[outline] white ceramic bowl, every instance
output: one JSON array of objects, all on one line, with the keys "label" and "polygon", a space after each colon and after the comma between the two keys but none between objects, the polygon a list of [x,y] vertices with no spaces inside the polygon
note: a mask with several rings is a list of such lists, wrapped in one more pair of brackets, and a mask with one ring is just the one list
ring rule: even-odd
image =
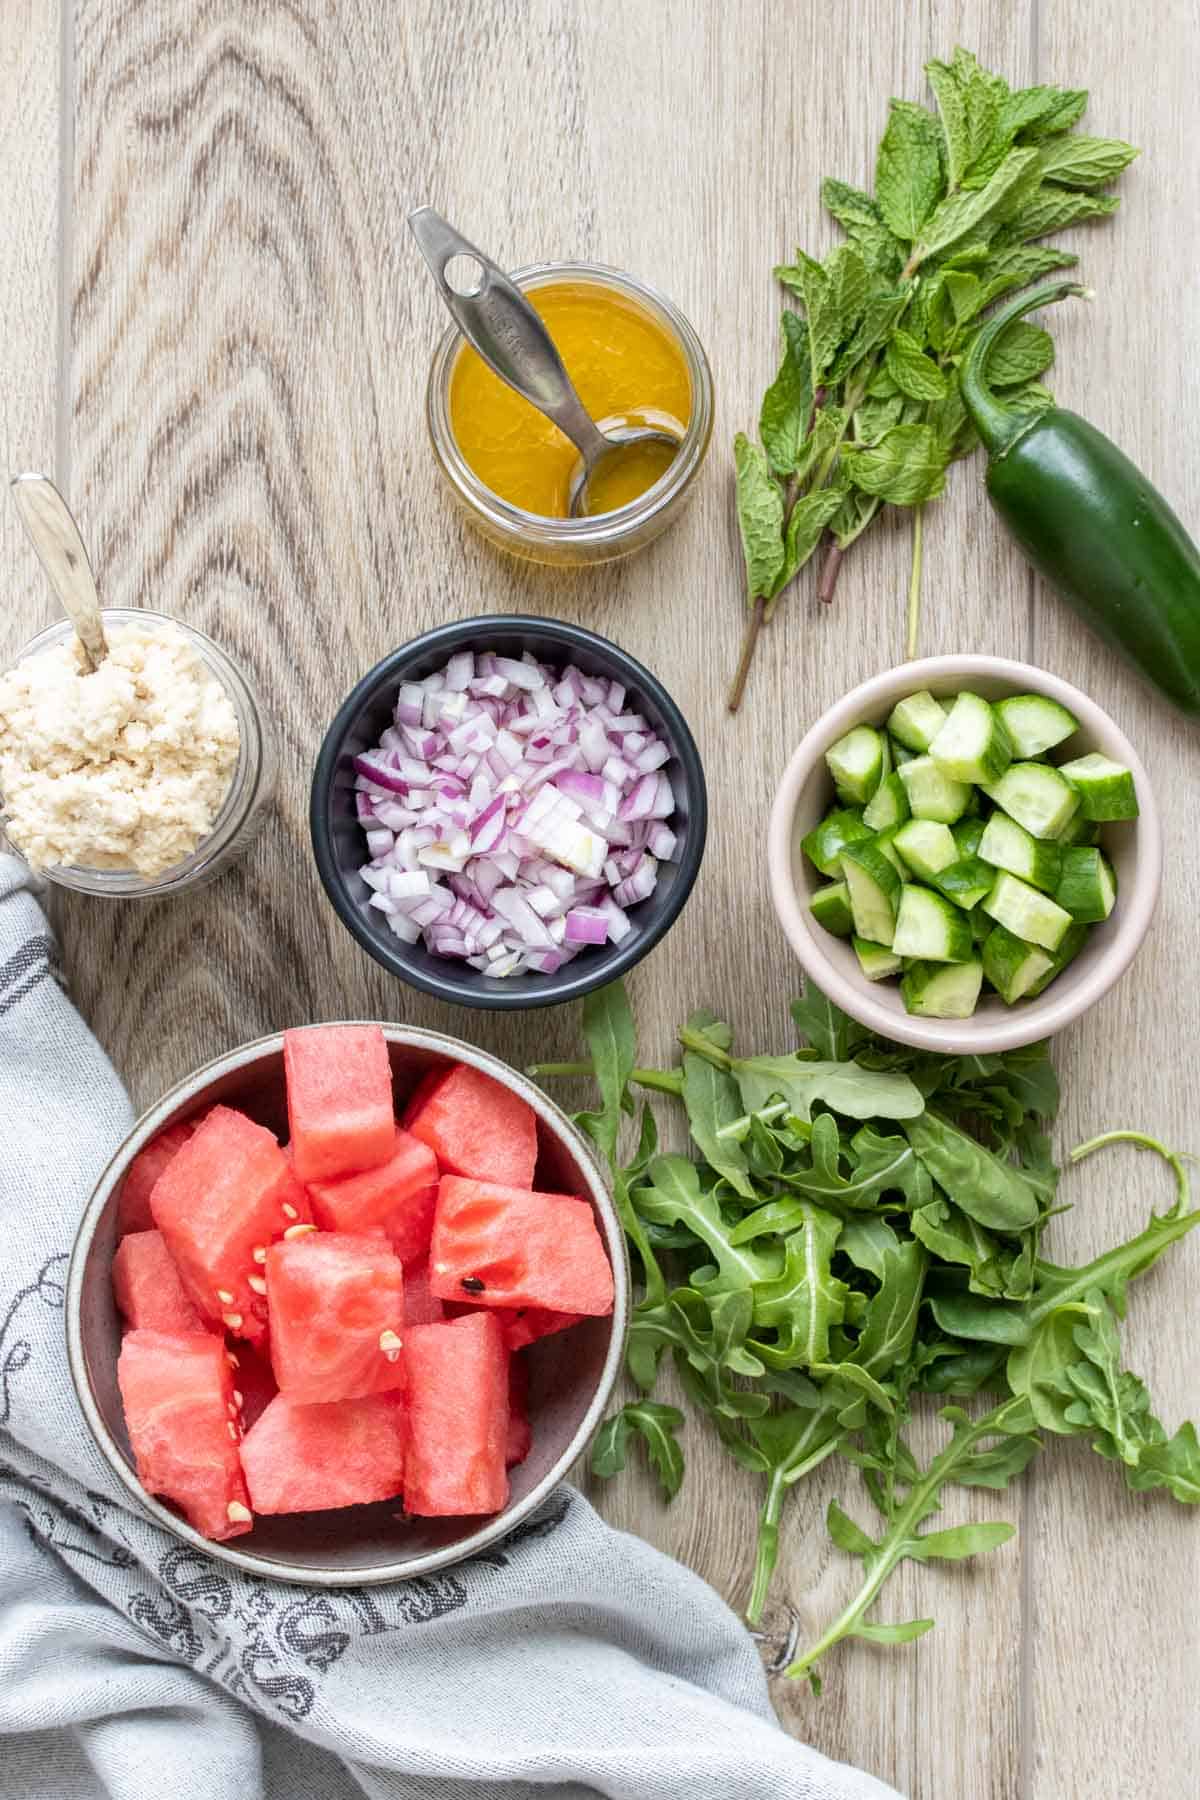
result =
[{"label": "white ceramic bowl", "polygon": [[[979,654],[926,658],[897,667],[858,686],[817,721],[790,758],[775,797],[769,822],[768,859],[773,902],[784,929],[807,975],[843,1010],[882,1036],[947,1055],[1004,1050],[1046,1038],[1075,1020],[1114,984],[1130,964],[1148,929],[1160,890],[1162,845],[1158,813],[1146,769],[1124,733],[1092,699],[1066,681],[1024,663]],[[1101,842],[1117,873],[1118,899],[1109,920],[1092,928],[1086,946],[1041,996],[1009,1006],[987,991],[970,1020],[937,1020],[907,1014],[896,982],[869,983],[861,973],[850,942],[832,935],[813,920],[807,904],[824,879],[803,854],[800,841],[833,803],[835,791],[824,760],[824,751],[858,723],[882,724],[898,700],[923,688],[943,697],[966,687],[993,701],[1016,693],[1037,693],[1062,703],[1079,719],[1079,730],[1053,753],[1058,761],[1097,751],[1132,769],[1140,810],[1138,819],[1101,827]]]}]

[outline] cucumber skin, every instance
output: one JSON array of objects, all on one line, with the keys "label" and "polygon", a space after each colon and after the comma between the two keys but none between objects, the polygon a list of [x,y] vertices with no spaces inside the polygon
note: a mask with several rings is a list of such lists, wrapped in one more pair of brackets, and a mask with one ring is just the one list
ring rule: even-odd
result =
[{"label": "cucumber skin", "polygon": [[[1012,1006],[1026,996],[1035,982],[1043,977],[1049,979],[1054,971],[1054,956],[1037,946],[1025,943],[1004,926],[996,924],[984,943],[982,953],[984,976],[1006,1005]],[[1029,959],[1037,959],[1040,966],[1028,982],[1018,989],[1016,984],[1018,977],[1026,972]]]},{"label": "cucumber skin", "polygon": [[[955,964],[916,962],[905,972],[900,984],[902,997],[907,1011],[913,1015],[940,1018],[967,1018],[973,1016],[982,982],[982,962],[974,957],[970,962]],[[975,987],[971,1006],[967,1009],[959,1005],[950,1010],[925,1003],[925,997],[930,987],[955,988],[970,980],[972,971],[978,971],[978,983]]]},{"label": "cucumber skin", "polygon": [[901,969],[901,959],[883,946],[855,936],[852,942],[861,972],[868,981],[875,982],[886,979]]},{"label": "cucumber skin", "polygon": [[1077,923],[1086,924],[1102,923],[1111,914],[1103,910],[1098,898],[1101,865],[1106,865],[1115,890],[1115,876],[1098,848],[1078,846],[1064,852],[1061,878],[1053,897],[1058,905],[1068,912]]},{"label": "cucumber skin", "polygon": [[939,956],[926,951],[922,957],[914,947],[898,950],[896,954],[913,956],[931,965],[961,964],[972,960],[973,942],[969,920],[953,903],[930,888],[911,883],[902,888],[896,919],[893,947],[904,931],[906,904],[909,894],[928,897],[923,903],[926,908],[930,902],[938,902],[937,910],[945,925],[947,944],[946,954]]},{"label": "cucumber skin", "polygon": [[1186,715],[1200,718],[1200,551],[1162,495],[1112,441],[1079,415],[1058,407],[1048,409],[988,466],[987,487],[991,501],[1029,561],[1090,626]]},{"label": "cucumber skin", "polygon": [[981,818],[967,817],[956,823],[951,829],[958,847],[960,859],[964,860],[977,856],[979,845],[986,827],[986,821]]},{"label": "cucumber skin", "polygon": [[1079,953],[1087,941],[1090,929],[1084,924],[1072,924],[1054,955],[1053,968],[1031,986],[1024,997],[1030,999],[1038,997]]},{"label": "cucumber skin", "polygon": [[810,898],[809,909],[815,921],[832,934],[841,937],[850,937],[853,931],[853,921],[847,890],[844,881],[830,884],[816,891]]},{"label": "cucumber skin", "polygon": [[934,885],[946,897],[969,914],[990,893],[996,872],[978,856],[968,856],[957,861],[941,871],[934,879]]},{"label": "cucumber skin", "polygon": [[[849,808],[833,808],[801,841],[801,848],[821,874],[829,880],[835,881],[840,878],[840,852],[848,843],[867,839],[873,835],[870,829],[862,823],[861,811]],[[827,841],[833,845],[833,855],[829,854],[825,848]]]}]

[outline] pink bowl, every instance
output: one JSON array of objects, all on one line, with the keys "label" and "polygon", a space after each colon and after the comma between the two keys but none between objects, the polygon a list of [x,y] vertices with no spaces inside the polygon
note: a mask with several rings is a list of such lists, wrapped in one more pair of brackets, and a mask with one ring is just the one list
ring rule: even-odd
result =
[{"label": "pink bowl", "polygon": [[[843,1010],[882,1036],[947,1055],[1005,1050],[1045,1038],[1072,1022],[1113,986],[1131,962],[1149,927],[1161,886],[1162,840],[1158,813],[1146,769],[1130,743],[1111,718],[1084,693],[1057,677],[1017,661],[980,655],[933,657],[905,664],[859,685],[819,719],[792,755],[773,802],[768,832],[768,861],[773,903],[789,940],[808,976]],[[987,994],[970,1020],[935,1020],[907,1014],[897,983],[868,983],[848,941],[834,937],[812,919],[807,902],[824,879],[801,852],[801,840],[834,801],[833,786],[824,761],[825,750],[858,723],[882,724],[898,699],[924,688],[941,697],[967,687],[991,700],[1018,693],[1035,693],[1059,701],[1079,719],[1079,729],[1060,750],[1065,759],[1097,751],[1132,769],[1140,808],[1139,819],[1103,826],[1100,840],[1116,871],[1119,897],[1109,920],[1093,928],[1083,950],[1040,997],[1008,1007],[994,994]]]}]

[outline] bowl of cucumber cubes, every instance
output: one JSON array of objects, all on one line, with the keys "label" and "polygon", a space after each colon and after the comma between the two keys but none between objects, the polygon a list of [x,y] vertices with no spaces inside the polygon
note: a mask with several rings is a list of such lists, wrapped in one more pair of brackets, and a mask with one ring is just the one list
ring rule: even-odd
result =
[{"label": "bowl of cucumber cubes", "polygon": [[775,908],[802,965],[825,994],[873,1031],[912,1045],[958,1054],[1014,1048],[1058,1031],[1096,1001],[1128,967],[1149,926],[1161,882],[1161,832],[1146,771],[1129,741],[1103,709],[1070,684],[1025,663],[964,654],[911,662],[861,685],[821,718],[792,755],[773,805],[769,833],[770,877]]}]

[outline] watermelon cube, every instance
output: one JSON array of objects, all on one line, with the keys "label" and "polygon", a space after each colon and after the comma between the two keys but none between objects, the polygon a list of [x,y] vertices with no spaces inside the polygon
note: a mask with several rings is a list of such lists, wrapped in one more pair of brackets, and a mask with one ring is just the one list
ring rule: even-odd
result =
[{"label": "watermelon cube", "polygon": [[404,1265],[404,1302],[406,1330],[413,1325],[440,1322],[447,1316],[442,1301],[432,1294],[430,1287],[430,1275],[428,1261]]},{"label": "watermelon cube", "polygon": [[195,1131],[198,1121],[192,1120],[167,1126],[138,1153],[131,1163],[123,1181],[118,1208],[118,1235],[153,1230],[154,1223],[150,1207],[150,1195],[155,1184],[176,1153]]},{"label": "watermelon cube", "polygon": [[404,1491],[406,1511],[417,1516],[465,1516],[498,1512],[508,1501],[508,1482],[505,1465],[508,1431],[508,1355],[496,1314],[483,1310],[451,1321],[411,1327],[406,1338],[408,1437]]},{"label": "watermelon cube", "polygon": [[243,1429],[248,1431],[262,1414],[279,1391],[269,1357],[269,1340],[264,1340],[257,1345],[239,1344],[238,1349],[228,1351],[233,1369],[234,1399],[240,1410]]},{"label": "watermelon cube", "polygon": [[528,1370],[524,1359],[514,1356],[510,1358],[509,1377],[509,1416],[505,1458],[507,1468],[524,1462],[532,1446],[532,1430],[528,1414]]},{"label": "watermelon cube", "polygon": [[361,1233],[382,1225],[404,1265],[428,1255],[439,1172],[434,1152],[405,1130],[395,1129],[392,1156],[377,1167],[331,1181],[313,1181],[308,1184],[314,1216],[319,1225],[332,1232]]},{"label": "watermelon cube", "polygon": [[267,1514],[319,1511],[392,1499],[401,1493],[404,1476],[404,1411],[399,1398],[384,1393],[327,1405],[299,1404],[281,1392],[273,1399],[244,1439],[242,1461],[254,1511]]},{"label": "watermelon cube", "polygon": [[578,1313],[560,1312],[534,1307],[517,1309],[509,1316],[501,1315],[509,1351],[515,1352],[542,1337],[568,1329],[581,1321],[584,1315]]},{"label": "watermelon cube", "polygon": [[402,1265],[387,1242],[373,1237],[314,1232],[268,1249],[266,1275],[271,1321],[270,1341],[272,1365],[281,1393],[299,1405],[324,1404],[399,1389],[406,1377],[400,1354],[404,1324],[404,1286]]},{"label": "watermelon cube", "polygon": [[466,1064],[457,1064],[444,1071],[435,1071],[418,1086],[407,1107],[402,1121],[405,1127],[431,1148],[444,1171],[519,1187],[532,1187],[537,1157],[537,1120],[529,1104],[496,1080]]},{"label": "watermelon cube", "polygon": [[116,1304],[131,1328],[182,1334],[210,1329],[187,1295],[161,1232],[152,1229],[128,1233],[119,1244],[112,1264],[112,1280]]},{"label": "watermelon cube", "polygon": [[152,1212],[188,1294],[204,1318],[252,1342],[265,1336],[267,1311],[263,1265],[268,1245],[299,1223],[311,1221],[309,1203],[273,1134],[236,1110],[220,1105],[211,1111],[158,1178],[151,1197]]},{"label": "watermelon cube", "polygon": [[252,1518],[238,1451],[237,1405],[233,1398],[233,1373],[221,1338],[209,1333],[176,1334],[134,1329],[123,1340],[116,1371],[139,1479],[148,1491],[174,1501],[198,1531],[217,1541],[250,1531]]},{"label": "watermelon cube", "polygon": [[296,1174],[303,1183],[329,1180],[386,1163],[395,1149],[395,1126],[391,1071],[386,1041],[378,1025],[328,1025],[285,1031],[284,1056],[291,1141]]},{"label": "watermelon cube", "polygon": [[533,1307],[586,1315],[603,1315],[612,1311],[614,1289],[611,1268],[589,1204],[575,1197],[527,1190],[445,1175],[439,1186],[430,1261],[432,1291],[444,1300],[475,1302],[487,1307]]}]

